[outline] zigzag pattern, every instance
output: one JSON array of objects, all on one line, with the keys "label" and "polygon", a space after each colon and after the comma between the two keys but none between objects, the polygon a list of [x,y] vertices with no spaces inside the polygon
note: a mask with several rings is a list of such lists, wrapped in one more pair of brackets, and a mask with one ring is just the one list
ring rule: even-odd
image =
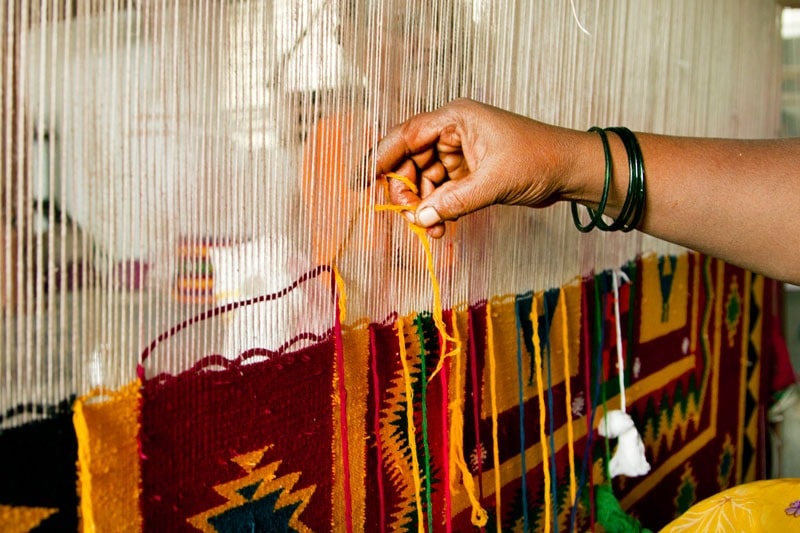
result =
[{"label": "zigzag pattern", "polygon": [[[417,526],[416,497],[412,476],[413,464],[411,448],[409,444],[407,400],[405,390],[405,381],[402,370],[398,369],[394,373],[387,391],[388,397],[383,403],[387,406],[382,410],[381,443],[385,469],[388,473],[391,482],[397,490],[401,500],[391,514],[393,529],[413,529]],[[422,380],[421,357],[423,351],[423,341],[428,348],[434,348],[436,331],[429,315],[419,315],[414,323],[404,327],[406,355],[413,395],[415,427],[421,428],[421,412],[417,407],[424,384]],[[431,369],[429,362],[438,357],[438,351],[430,349],[426,356],[426,367]],[[422,437],[418,432],[415,441],[419,458],[423,452]],[[432,469],[430,484],[438,481]],[[425,496],[424,478],[421,497]]]},{"label": "zigzag pattern", "polygon": [[660,403],[656,406],[654,397],[649,397],[644,412],[641,417],[637,411],[632,410],[631,415],[635,422],[637,427],[641,428],[642,437],[647,449],[652,451],[653,459],[657,461],[663,453],[670,453],[677,435],[685,439],[691,423],[697,428],[700,422],[701,408],[699,401],[700,391],[694,383],[695,376],[691,373],[685,386],[683,380],[676,384],[674,394],[670,395],[666,390],[662,393]]}]

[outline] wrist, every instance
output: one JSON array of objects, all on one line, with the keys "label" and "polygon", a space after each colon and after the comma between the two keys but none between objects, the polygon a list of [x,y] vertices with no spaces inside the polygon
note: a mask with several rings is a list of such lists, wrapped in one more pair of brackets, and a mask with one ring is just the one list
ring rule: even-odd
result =
[{"label": "wrist", "polygon": [[[563,180],[564,184],[560,200],[576,202],[594,209],[598,207],[604,192],[606,159],[602,138],[597,133],[589,132],[574,131],[569,142],[565,146],[570,155]],[[609,145],[611,164],[611,180],[605,207],[605,213],[611,216],[617,216],[625,200],[628,180],[625,147],[617,135],[611,134],[606,137]]]}]

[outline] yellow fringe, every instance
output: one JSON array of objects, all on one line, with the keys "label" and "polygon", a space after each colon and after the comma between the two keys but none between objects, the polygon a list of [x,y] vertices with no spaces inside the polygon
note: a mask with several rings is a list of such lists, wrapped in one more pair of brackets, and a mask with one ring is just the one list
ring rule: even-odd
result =
[{"label": "yellow fringe", "polygon": [[339,297],[338,300],[338,308],[340,319],[340,324],[344,325],[347,316],[346,307],[346,300],[345,283],[343,278],[339,272],[335,264],[332,268]]},{"label": "yellow fringe", "polygon": [[[488,522],[488,513],[482,507],[476,495],[476,490],[472,474],[467,466],[463,450],[464,404],[463,385],[462,380],[463,352],[459,352],[454,355],[455,370],[454,398],[449,402],[450,422],[449,456],[451,477],[450,481],[451,491],[456,492],[454,473],[457,467],[461,474],[463,484],[472,508],[471,519],[472,524],[478,527],[482,527]],[[455,312],[452,316],[452,328],[456,338],[460,337]]]},{"label": "yellow fringe", "polygon": [[494,346],[494,338],[492,314],[492,303],[488,300],[486,308],[487,334],[489,376],[491,388],[491,402],[492,436],[495,490],[496,518],[497,531],[502,531],[501,510],[501,484],[499,455],[498,432],[497,384],[496,381],[496,362]]},{"label": "yellow fringe", "polygon": [[[428,378],[429,384],[443,368],[446,359],[453,358],[456,362],[457,381],[456,388],[456,398],[448,404],[451,423],[450,456],[451,476],[457,466],[461,474],[463,484],[472,507],[471,518],[472,524],[481,528],[488,522],[488,514],[482,507],[477,497],[473,477],[466,464],[463,448],[463,386],[460,382],[463,356],[462,343],[458,335],[452,336],[448,333],[443,317],[441,298],[441,288],[436,276],[432,250],[426,229],[409,222],[409,227],[419,239],[422,245],[426,261],[426,266],[432,286],[433,300],[432,316],[438,332],[442,340],[442,353],[435,368]],[[422,522],[420,497],[421,483],[415,442],[412,442],[412,459],[414,463],[414,472],[417,495],[419,522]],[[390,211],[400,213],[414,210],[414,207],[395,205],[375,205],[375,211]],[[417,185],[404,176],[394,173],[388,173],[384,177],[401,181],[414,193],[418,193]],[[405,359],[405,343],[401,341],[401,351],[407,395],[410,394],[411,386]],[[413,436],[413,416],[409,408],[409,432]],[[454,314],[453,319],[453,329],[457,331],[456,318]],[[447,342],[452,344],[453,348],[446,352]],[[451,488],[455,477],[450,477]],[[495,446],[497,441],[495,434]]]},{"label": "yellow fringe", "polygon": [[575,471],[574,444],[574,436],[572,410],[572,403],[570,377],[570,358],[568,328],[567,300],[566,293],[562,288],[561,295],[562,337],[564,356],[564,375],[566,398],[567,429],[568,437],[568,452],[570,472],[570,494],[571,502],[575,502],[577,485]]},{"label": "yellow fringe", "polygon": [[409,438],[409,445],[412,457],[412,473],[414,481],[418,523],[418,531],[424,532],[422,503],[421,496],[422,485],[416,440],[413,412],[413,391],[407,357],[404,333],[404,326],[402,317],[398,317],[396,327],[399,343],[400,358],[402,363],[407,409],[407,426]]},{"label": "yellow fringe", "polygon": [[[428,378],[428,383],[432,381],[441,370],[446,359],[462,351],[461,341],[448,334],[443,318],[443,312],[441,300],[441,288],[436,275],[431,246],[426,229],[409,222],[409,227],[419,239],[423,247],[426,261],[426,266],[432,286],[433,300],[432,316],[438,332],[442,340],[442,348],[446,347],[448,342],[453,345],[453,349],[446,351],[444,349],[435,368]],[[400,213],[415,210],[412,206],[389,205],[377,205],[373,208],[377,211],[391,211]],[[387,173],[385,177],[401,181],[413,192],[417,192],[416,185],[404,176],[394,173]]]},{"label": "yellow fringe", "polygon": [[542,462],[544,478],[544,533],[549,533],[551,526],[551,481],[549,467],[548,468],[549,452],[545,430],[546,414],[546,409],[544,397],[544,389],[542,373],[542,359],[540,343],[540,339],[538,331],[538,299],[534,298],[531,314],[530,318],[533,326],[533,339],[537,390],[540,415],[540,441],[542,453]]}]

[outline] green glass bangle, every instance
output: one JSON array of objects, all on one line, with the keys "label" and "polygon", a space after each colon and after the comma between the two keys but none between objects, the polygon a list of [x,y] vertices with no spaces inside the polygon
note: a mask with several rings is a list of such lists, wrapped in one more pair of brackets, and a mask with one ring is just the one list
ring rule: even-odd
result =
[{"label": "green glass bangle", "polygon": [[625,147],[628,158],[629,178],[628,187],[622,207],[618,216],[609,224],[604,221],[599,221],[598,226],[601,230],[610,232],[622,230],[625,226],[625,220],[631,216],[631,212],[634,204],[635,195],[634,191],[636,178],[634,166],[632,164],[632,156],[623,134],[619,133],[618,128],[611,127],[604,129],[615,133],[619,136]]},{"label": "green glass bangle", "polygon": [[573,201],[571,207],[573,221],[578,230],[585,233],[591,231],[594,227],[604,223],[602,217],[607,203],[613,171],[610,148],[606,132],[601,128],[594,126],[587,131],[592,132],[597,132],[601,139],[603,146],[605,161],[605,169],[604,186],[600,201],[596,210],[586,207],[586,209],[590,216],[589,222],[584,225],[580,220],[578,204]]},{"label": "green glass bangle", "polygon": [[607,225],[603,222],[598,223],[598,227],[607,231],[613,231],[620,230],[624,232],[628,232],[636,228],[641,221],[644,212],[645,192],[645,180],[642,154],[637,140],[632,131],[624,127],[611,127],[605,129],[618,135],[626,149],[629,171],[629,183],[626,198],[620,213],[612,224]]}]

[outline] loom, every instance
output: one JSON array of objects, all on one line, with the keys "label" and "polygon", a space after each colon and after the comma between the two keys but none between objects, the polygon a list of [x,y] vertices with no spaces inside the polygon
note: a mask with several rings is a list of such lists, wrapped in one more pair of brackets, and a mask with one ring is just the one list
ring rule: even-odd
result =
[{"label": "loom", "polygon": [[[368,150],[393,123],[462,96],[575,129],[618,124],[640,131],[719,137],[772,137],[778,133],[779,8],[772,1],[571,1],[229,0],[15,0],[0,4],[0,116],[0,339],[0,527],[105,530],[223,531],[236,528],[355,531],[400,530],[458,531],[480,524],[491,530],[587,530],[596,521],[592,487],[609,486],[597,424],[625,393],[654,469],[642,478],[612,481],[623,508],[652,528],[661,527],[696,500],[758,476],[763,449],[755,405],[764,399],[762,333],[775,318],[773,281],[641,234],[578,233],[566,205],[534,210],[496,206],[449,224],[446,236],[426,249],[401,216],[374,208],[386,202],[381,182],[371,183]],[[716,402],[726,389],[736,415],[731,423]],[[616,364],[616,340],[624,337],[624,369]],[[708,476],[700,463],[719,465],[727,464]]]}]

